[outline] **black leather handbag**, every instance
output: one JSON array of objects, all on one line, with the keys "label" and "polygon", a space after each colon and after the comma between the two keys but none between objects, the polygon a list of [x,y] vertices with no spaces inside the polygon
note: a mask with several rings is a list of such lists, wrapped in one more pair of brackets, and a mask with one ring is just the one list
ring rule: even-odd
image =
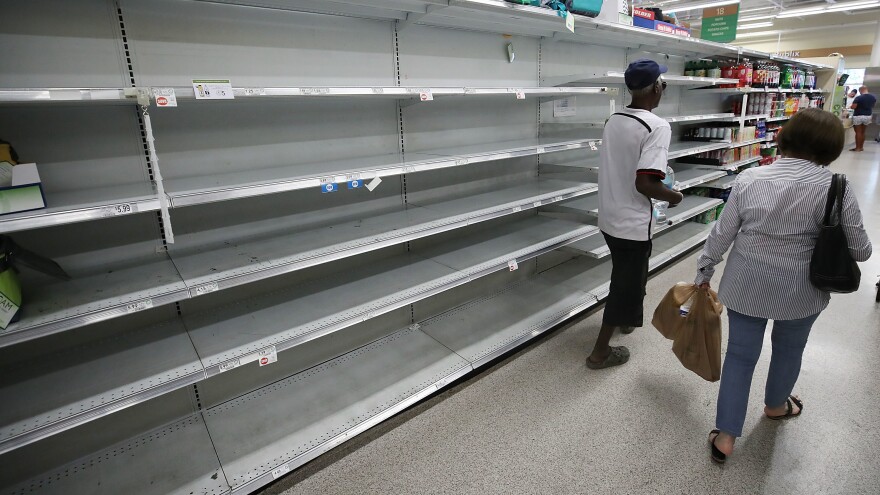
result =
[{"label": "black leather handbag", "polygon": [[834,174],[826,204],[823,222],[811,260],[810,267],[810,280],[815,287],[824,291],[838,293],[850,293],[856,291],[859,287],[861,275],[860,270],[850,254],[846,237],[841,222],[846,183],[846,176],[841,174]]}]

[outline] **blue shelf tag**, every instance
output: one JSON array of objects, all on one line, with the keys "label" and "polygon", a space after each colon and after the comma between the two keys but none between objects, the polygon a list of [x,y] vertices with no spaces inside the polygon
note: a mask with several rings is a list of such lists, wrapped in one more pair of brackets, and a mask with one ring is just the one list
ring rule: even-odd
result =
[{"label": "blue shelf tag", "polygon": [[326,183],[322,185],[322,193],[330,193],[338,191],[338,184],[336,183]]},{"label": "blue shelf tag", "polygon": [[361,180],[352,180],[347,183],[348,185],[348,189],[356,189],[362,187],[363,184]]}]

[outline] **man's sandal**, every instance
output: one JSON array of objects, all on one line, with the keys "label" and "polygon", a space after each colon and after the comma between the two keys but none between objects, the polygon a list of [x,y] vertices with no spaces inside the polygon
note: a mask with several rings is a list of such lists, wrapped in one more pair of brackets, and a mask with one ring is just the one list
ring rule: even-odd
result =
[{"label": "man's sandal", "polygon": [[715,462],[719,464],[724,464],[726,461],[726,455],[718,449],[714,442],[720,434],[720,430],[714,429],[710,431],[709,439],[708,439],[711,449],[711,459]]},{"label": "man's sandal", "polygon": [[[767,415],[767,418],[774,420],[779,420],[796,417],[800,415],[803,411],[803,402],[793,395],[786,399],[786,413],[782,415],[773,416]],[[793,413],[793,405],[797,405],[799,409],[797,413]]]},{"label": "man's sandal", "polygon": [[604,361],[598,363],[591,360],[588,355],[586,360],[586,364],[588,368],[596,370],[615,366],[623,364],[628,361],[630,354],[628,349],[622,345],[617,347],[611,347],[611,351]]},{"label": "man's sandal", "polygon": [[626,326],[624,327],[620,327],[620,330],[622,334],[630,334],[634,331],[636,327],[630,326]]}]

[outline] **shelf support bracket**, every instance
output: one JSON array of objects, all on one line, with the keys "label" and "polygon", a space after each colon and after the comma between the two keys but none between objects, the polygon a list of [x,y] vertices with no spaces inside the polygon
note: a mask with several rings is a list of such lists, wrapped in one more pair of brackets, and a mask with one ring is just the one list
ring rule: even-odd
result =
[{"label": "shelf support bracket", "polygon": [[425,13],[407,13],[406,19],[402,21],[398,20],[398,32],[402,31],[408,27],[415,24],[420,21],[424,18],[432,13],[446,7],[441,5],[427,5]]},{"label": "shelf support bracket", "polygon": [[[158,159],[155,146],[155,140],[151,123],[150,115],[148,111],[150,88],[139,90],[138,98],[143,114],[143,118],[149,154],[149,159],[153,172],[160,208],[160,212],[166,238],[166,243],[170,244],[174,244],[174,238],[169,211],[168,197],[165,192],[163,178],[160,171]],[[146,104],[142,101],[141,91],[145,94]]]}]

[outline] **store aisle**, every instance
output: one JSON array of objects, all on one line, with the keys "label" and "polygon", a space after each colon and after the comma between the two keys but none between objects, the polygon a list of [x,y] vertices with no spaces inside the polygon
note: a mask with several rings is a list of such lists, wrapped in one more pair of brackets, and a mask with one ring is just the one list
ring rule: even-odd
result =
[{"label": "store aisle", "polygon": [[[628,336],[616,336],[613,342],[627,344],[633,353],[631,361],[622,367],[598,371],[588,371],[583,361],[599,330],[601,311],[566,326],[472,379],[355,439],[262,492],[267,494],[460,493],[500,494],[539,493],[686,493],[843,494],[876,493],[880,480],[880,383],[876,363],[880,362],[880,304],[874,302],[875,284],[880,273],[880,145],[869,140],[864,153],[846,152],[831,169],[847,174],[855,186],[876,253],[863,267],[862,289],[856,294],[834,297],[811,334],[797,391],[806,402],[803,416],[783,423],[761,419],[763,384],[769,362],[769,338],[756,371],[745,432],[733,457],[722,468],[710,462],[705,438],[713,425],[717,384],[708,383],[681,368],[669,345],[651,325]],[[645,308],[650,315],[667,289],[676,282],[693,280],[696,252],[650,281]]]}]

